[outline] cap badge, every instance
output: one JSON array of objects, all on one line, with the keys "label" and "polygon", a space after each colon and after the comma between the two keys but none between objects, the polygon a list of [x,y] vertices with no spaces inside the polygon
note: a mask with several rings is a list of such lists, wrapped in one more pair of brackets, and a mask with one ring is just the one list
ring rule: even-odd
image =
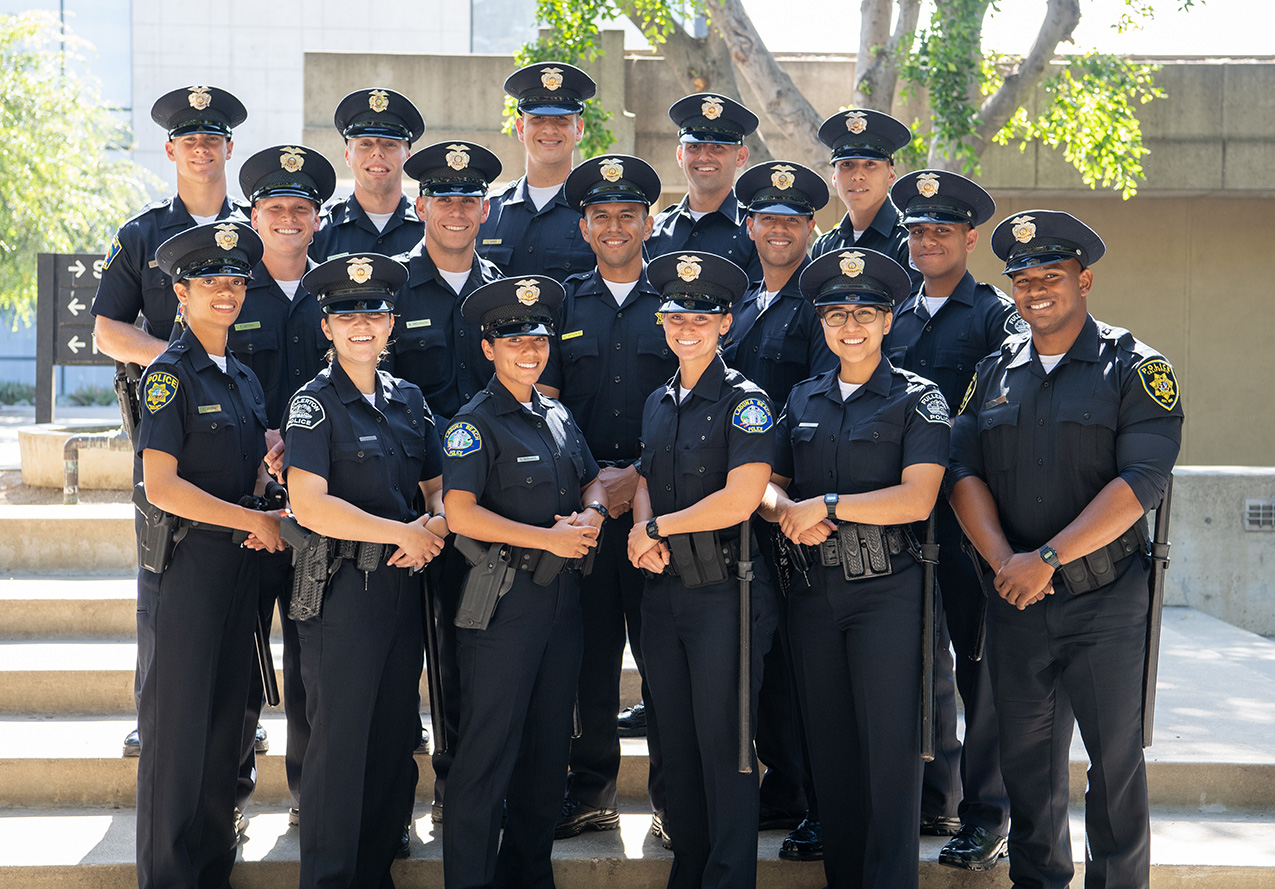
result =
[{"label": "cap badge", "polygon": [[796,181],[793,175],[794,167],[782,164],[776,164],[772,169],[771,182],[774,187],[781,190],[786,190],[792,187]]},{"label": "cap badge", "polygon": [[286,171],[292,173],[300,171],[304,164],[304,157],[305,151],[299,147],[285,147],[281,149],[280,158],[281,167]]},{"label": "cap badge", "polygon": [[1036,237],[1036,226],[1033,221],[1034,217],[1026,216],[1021,216],[1011,220],[1013,227],[1011,231],[1016,241],[1026,244]]},{"label": "cap badge", "polygon": [[225,251],[229,251],[238,245],[239,235],[236,225],[232,223],[223,223],[215,227],[217,232],[215,236],[215,242],[218,247]]},{"label": "cap badge", "polygon": [[518,301],[525,306],[531,306],[537,303],[540,293],[540,289],[538,283],[533,279],[525,279],[516,282],[516,289],[515,294]]},{"label": "cap badge", "polygon": [[696,280],[700,275],[702,271],[700,257],[691,255],[683,255],[678,258],[679,260],[676,269],[679,278],[685,282],[690,282]]},{"label": "cap badge", "polygon": [[599,172],[603,179],[609,182],[615,182],[623,176],[623,168],[622,161],[617,158],[603,159],[600,163]]},{"label": "cap badge", "polygon": [[916,185],[918,193],[927,198],[932,197],[939,192],[940,184],[939,176],[933,173],[923,173],[918,176]]},{"label": "cap badge", "polygon": [[849,131],[854,134],[861,134],[866,130],[868,125],[866,116],[863,112],[855,111],[846,112],[846,126]]},{"label": "cap badge", "polygon": [[551,91],[555,91],[563,86],[562,68],[551,67],[542,69],[541,76],[541,82],[544,87]]},{"label": "cap badge", "polygon": [[374,112],[379,113],[383,112],[388,108],[389,102],[387,91],[378,89],[369,91],[368,98],[369,108]]},{"label": "cap badge", "polygon": [[843,275],[850,278],[854,278],[862,274],[865,269],[864,257],[861,252],[855,251],[841,253],[839,267]]},{"label": "cap badge", "polygon": [[371,279],[373,272],[371,260],[365,257],[355,257],[347,260],[347,272],[350,279],[357,284],[362,284]]},{"label": "cap badge", "polygon": [[702,115],[709,120],[715,120],[720,117],[723,111],[723,103],[721,99],[716,97],[708,97],[703,102],[701,108]]},{"label": "cap badge", "polygon": [[454,170],[459,171],[464,169],[469,165],[470,159],[468,152],[469,145],[461,144],[454,144],[446,146],[448,150],[445,159],[447,166]]},{"label": "cap badge", "polygon": [[197,110],[205,110],[211,104],[212,98],[211,94],[207,86],[195,86],[190,88],[188,99],[190,106]]}]

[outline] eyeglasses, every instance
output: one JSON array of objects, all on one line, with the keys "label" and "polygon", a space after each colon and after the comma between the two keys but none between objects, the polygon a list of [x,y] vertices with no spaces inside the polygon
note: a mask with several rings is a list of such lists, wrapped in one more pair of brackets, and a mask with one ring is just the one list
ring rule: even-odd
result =
[{"label": "eyeglasses", "polygon": [[874,306],[865,306],[850,310],[837,308],[827,309],[821,315],[823,322],[830,327],[842,327],[853,317],[854,321],[861,325],[867,325],[873,323],[882,314],[882,309]]}]

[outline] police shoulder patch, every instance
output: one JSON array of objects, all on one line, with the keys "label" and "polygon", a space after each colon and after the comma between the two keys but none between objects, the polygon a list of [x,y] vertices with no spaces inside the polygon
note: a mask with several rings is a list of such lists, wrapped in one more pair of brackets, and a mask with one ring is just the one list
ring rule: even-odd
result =
[{"label": "police shoulder patch", "polygon": [[738,404],[732,414],[732,425],[748,434],[756,434],[765,432],[774,426],[774,418],[770,407],[763,398],[751,397],[745,399]]},{"label": "police shoulder patch", "polygon": [[949,407],[941,392],[936,389],[925,392],[917,403],[916,412],[927,422],[943,425],[950,426],[951,422]]},{"label": "police shoulder patch", "polygon": [[1017,311],[1013,311],[1007,318],[1004,324],[1004,332],[1010,336],[1027,333],[1030,331],[1030,327]]},{"label": "police shoulder patch", "polygon": [[445,456],[455,458],[463,457],[480,451],[482,447],[482,439],[481,434],[477,427],[469,422],[459,421],[452,423],[445,432],[443,449]]},{"label": "police shoulder patch", "polygon": [[105,256],[102,266],[103,271],[109,268],[112,262],[122,249],[122,245],[117,234],[113,239],[111,244]]},{"label": "police shoulder patch", "polygon": [[292,400],[285,429],[297,428],[306,429],[314,429],[326,419],[325,411],[320,401],[314,396],[306,394],[299,394]]},{"label": "police shoulder patch", "polygon": [[962,415],[974,392],[977,382],[977,371],[972,377],[970,382],[960,404],[958,411],[958,415]]},{"label": "police shoulder patch", "polygon": [[172,402],[179,387],[179,381],[173,374],[162,371],[155,371],[148,375],[143,385],[143,391],[145,403],[150,413],[154,414]]},{"label": "police shoulder patch", "polygon": [[1138,367],[1138,373],[1143,387],[1153,400],[1167,411],[1171,411],[1177,406],[1179,398],[1179,390],[1172,366],[1166,360],[1157,357],[1145,360]]}]

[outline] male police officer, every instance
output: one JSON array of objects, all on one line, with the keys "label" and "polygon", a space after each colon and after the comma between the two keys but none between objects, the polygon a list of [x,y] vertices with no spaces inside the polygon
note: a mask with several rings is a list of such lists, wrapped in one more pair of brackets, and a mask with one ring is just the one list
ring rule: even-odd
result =
[{"label": "male police officer", "polygon": [[516,134],[525,147],[526,174],[491,199],[490,213],[481,230],[479,253],[511,277],[542,273],[562,282],[570,275],[588,271],[595,258],[580,233],[578,213],[566,203],[561,187],[572,169],[575,146],[583,139],[584,127],[582,116],[585,102],[596,94],[596,84],[584,71],[565,63],[551,61],[526,66],[513,73],[504,84],[505,91],[517,101]]},{"label": "male police officer", "polygon": [[[940,553],[938,580],[945,618],[940,635],[937,686],[936,758],[924,768],[920,832],[932,835],[956,835],[939,854],[941,864],[980,871],[994,866],[1004,851],[1008,824],[1008,802],[1000,775],[996,721],[987,666],[980,649],[986,603],[977,574],[961,547],[961,531],[946,501],[937,504]],[[1001,346],[1006,337],[1026,330],[1010,299],[991,285],[976,282],[965,266],[979,239],[975,227],[991,219],[996,203],[980,185],[956,173],[926,169],[905,175],[891,189],[891,202],[901,210],[909,235],[910,263],[923,274],[923,287],[898,306],[884,349],[893,364],[935,381],[949,404],[959,404],[977,362]],[[955,692],[949,638],[956,648],[955,677],[964,705],[964,746],[957,740]]]},{"label": "male police officer", "polygon": [[676,156],[687,182],[687,195],[681,202],[662,211],[655,219],[653,232],[647,246],[647,255],[653,257],[676,251],[711,252],[730,260],[745,270],[751,280],[761,275],[753,243],[748,237],[743,208],[735,196],[734,183],[736,174],[747,162],[750,153],[742,141],[757,129],[758,117],[741,103],[727,97],[703,93],[684,97],[669,107],[669,117],[679,129],[679,141]]},{"label": "male police officer", "polygon": [[[176,166],[177,194],[148,206],[119,229],[106,256],[92,310],[95,320],[94,338],[99,349],[119,362],[147,366],[167,347],[178,305],[170,280],[159,267],[154,256],[159,244],[184,230],[204,222],[230,218],[244,219],[243,209],[228,200],[225,166],[233,151],[232,130],[246,119],[248,113],[237,97],[217,87],[193,86],[174,90],[160,97],[152,106],[151,118],[167,131],[166,155]],[[153,654],[153,634],[151,617],[139,610],[135,699],[140,693],[141,683]],[[136,729],[124,739],[124,756],[138,756],[141,747]],[[141,481],[140,459],[134,466],[134,482]],[[144,322],[140,329],[133,325],[140,313]]]},{"label": "male police officer", "polygon": [[309,253],[317,263],[342,254],[370,252],[392,255],[408,251],[421,239],[423,226],[403,193],[403,165],[411,153],[411,146],[425,131],[425,123],[413,103],[398,92],[385,88],[367,88],[354,91],[342,99],[334,113],[334,125],[346,141],[345,160],[353,175],[355,184],[352,195],[327,207]]},{"label": "male police officer", "polygon": [[1073,719],[1079,724],[1090,762],[1086,798],[1085,886],[1148,887],[1150,834],[1145,764],[1141,746],[1142,682],[1147,629],[1149,573],[1145,513],[1161,501],[1179,450],[1183,415],[1173,369],[1164,358],[1127,331],[1096,322],[1087,312],[1087,299],[1105,244],[1086,224],[1064,212],[1033,209],[1003,221],[992,234],[992,250],[1005,263],[1017,309],[1031,329],[980,362],[953,431],[950,497],[960,524],[995,573],[995,594],[989,601],[988,649],[1000,734],[1002,772],[1010,800],[1010,877],[1016,887],[1065,887],[1074,873],[1068,825],[1068,760]]},{"label": "male police officer", "polygon": [[[641,414],[647,395],[670,377],[678,366],[655,320],[661,296],[647,281],[642,247],[653,226],[648,207],[660,196],[660,180],[651,165],[636,157],[613,155],[590,159],[578,165],[565,182],[564,197],[583,216],[578,226],[597,259],[593,272],[569,277],[557,327],[560,339],[540,384],[554,390],[576,420],[601,468],[599,478],[607,489],[611,523],[599,546],[592,572],[582,579],[584,646],[577,693],[581,734],[572,744],[566,796],[555,837],[572,837],[587,829],[606,830],[618,828],[617,779],[621,759],[616,717],[626,630],[641,675],[646,676],[640,644],[640,606],[643,578],[626,557],[626,541],[632,519],[629,507],[639,479],[636,468]],[[657,730],[648,725],[649,787],[654,812],[664,808],[662,773]]]}]

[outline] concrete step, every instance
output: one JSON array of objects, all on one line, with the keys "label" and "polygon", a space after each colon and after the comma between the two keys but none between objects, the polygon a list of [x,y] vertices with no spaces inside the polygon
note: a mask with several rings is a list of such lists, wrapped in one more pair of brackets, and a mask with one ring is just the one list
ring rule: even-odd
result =
[{"label": "concrete step", "polygon": [[[134,865],[135,819],[131,810],[11,810],[0,822],[0,889],[127,889],[137,885]],[[1275,845],[1270,842],[1271,821],[1260,817],[1221,816],[1159,809],[1152,812],[1152,886],[1156,889],[1268,889],[1275,884]],[[590,833],[554,844],[554,878],[560,889],[664,889],[672,856],[649,834],[649,813],[630,805],[622,811],[620,828],[614,832]],[[233,878],[236,889],[279,889],[297,885],[299,851],[297,829],[288,827],[286,812],[279,809],[253,815]],[[393,881],[403,889],[431,889],[442,884],[441,843],[426,806],[417,806],[410,858],[393,864]],[[783,862],[776,857],[785,832],[769,831],[759,835],[758,886],[762,889],[816,889],[825,883],[822,864]],[[922,837],[919,865],[922,889],[999,889],[1010,886],[1006,865],[980,875],[951,869],[936,864],[943,839]],[[1071,826],[1077,858],[1082,855],[1083,818],[1073,810]],[[1075,886],[1082,881],[1083,862],[1078,859]]]},{"label": "concrete step", "polygon": [[0,506],[0,563],[6,571],[52,575],[102,574],[116,576],[136,571],[136,548],[133,521],[134,509],[131,503],[106,504],[81,504],[74,506]]},{"label": "concrete step", "polygon": [[0,633],[5,640],[41,640],[84,638],[97,638],[113,641],[134,639],[136,634],[136,574],[126,574],[117,576],[13,576],[0,581]]}]

